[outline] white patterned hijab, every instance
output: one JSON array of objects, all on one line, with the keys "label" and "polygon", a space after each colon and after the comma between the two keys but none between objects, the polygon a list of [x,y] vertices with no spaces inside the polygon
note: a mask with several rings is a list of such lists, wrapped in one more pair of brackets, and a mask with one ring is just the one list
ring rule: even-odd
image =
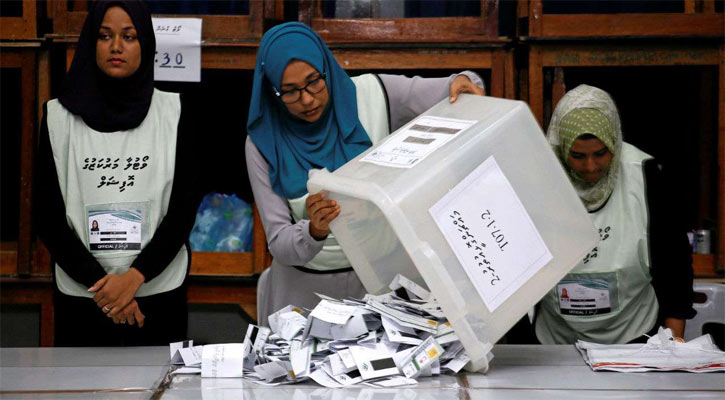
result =
[{"label": "white patterned hijab", "polygon": [[[619,115],[615,104],[609,94],[598,88],[586,85],[581,85],[566,93],[558,104],[553,114],[547,132],[547,138],[553,150],[560,160],[567,171],[571,181],[587,210],[592,211],[601,207],[607,200],[611,194],[617,179],[620,162],[622,142],[622,134]],[[596,183],[589,183],[580,178],[568,164],[567,160],[570,149],[576,139],[585,134],[592,134],[604,143],[613,155],[609,170]]]}]

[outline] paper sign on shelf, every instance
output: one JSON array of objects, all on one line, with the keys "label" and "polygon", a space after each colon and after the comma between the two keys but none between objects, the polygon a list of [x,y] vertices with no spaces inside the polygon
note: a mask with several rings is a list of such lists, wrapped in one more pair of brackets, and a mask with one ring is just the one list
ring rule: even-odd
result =
[{"label": "paper sign on shelf", "polygon": [[156,39],[156,53],[154,63],[154,77],[156,81],[176,81],[201,82],[201,38],[202,20],[198,18],[152,18],[153,27]]},{"label": "paper sign on shelf", "polygon": [[428,210],[487,307],[491,313],[552,259],[552,255],[516,193],[493,156],[486,160]]}]

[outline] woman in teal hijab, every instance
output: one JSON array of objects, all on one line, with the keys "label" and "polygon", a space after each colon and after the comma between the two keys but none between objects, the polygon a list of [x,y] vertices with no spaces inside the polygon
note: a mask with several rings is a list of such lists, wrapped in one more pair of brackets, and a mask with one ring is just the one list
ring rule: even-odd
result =
[{"label": "woman in teal hijab", "polygon": [[[358,119],[355,85],[317,34],[301,23],[289,23],[274,27],[265,35],[260,44],[254,78],[251,103],[247,127],[248,133],[257,147],[270,164],[270,177],[275,192],[286,198],[295,198],[306,194],[307,171],[313,168],[326,168],[333,171],[372,145],[371,141]],[[277,96],[275,91],[286,90],[282,85],[283,70],[294,60],[303,61],[316,70],[314,78],[324,80],[316,83],[328,94],[326,104],[320,104],[319,117],[311,121],[295,117],[289,112],[282,96]],[[300,99],[292,104],[299,105],[304,93],[294,91],[290,96],[300,95]],[[304,91],[312,98],[309,85]]]},{"label": "woman in teal hijab", "polygon": [[309,170],[325,168],[332,172],[408,121],[449,95],[453,102],[459,93],[484,94],[483,83],[475,73],[467,72],[444,78],[427,78],[368,74],[350,78],[318,35],[304,24],[292,22],[276,26],[266,33],[261,41],[257,57],[247,128],[248,136],[245,147],[249,177],[273,258],[272,267],[263,273],[258,285],[258,314],[260,323],[264,325],[268,315],[289,304],[313,308],[319,299],[313,293],[322,293],[333,297],[362,296],[364,289],[329,229],[329,224],[341,211],[333,200],[326,200],[323,193],[308,195],[306,187]]}]

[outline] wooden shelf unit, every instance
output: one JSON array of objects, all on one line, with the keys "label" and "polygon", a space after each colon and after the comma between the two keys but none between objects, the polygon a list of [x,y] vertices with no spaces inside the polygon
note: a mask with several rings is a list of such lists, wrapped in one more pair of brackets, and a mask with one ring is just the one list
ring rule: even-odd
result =
[{"label": "wooden shelf unit", "polygon": [[14,40],[23,39],[35,39],[38,37],[37,26],[37,18],[36,14],[37,10],[35,0],[16,0],[15,2],[21,4],[22,10],[22,15],[18,16],[0,18],[0,39],[10,39]]},{"label": "wooden shelf unit", "polygon": [[20,69],[20,95],[21,123],[19,132],[3,132],[3,135],[19,135],[20,139],[20,178],[17,241],[0,243],[0,303],[5,304],[37,304],[40,308],[40,346],[53,346],[53,312],[52,281],[48,251],[42,244],[34,240],[32,229],[32,200],[33,164],[42,103],[50,98],[49,76],[47,72],[49,67],[49,58],[47,49],[40,39],[19,41],[0,41],[0,68]]},{"label": "wooden shelf unit", "polygon": [[48,70],[48,53],[40,40],[17,42],[0,42],[0,68],[20,69],[20,81],[21,98],[17,100],[21,103],[21,124],[20,132],[3,132],[3,134],[18,134],[20,138],[20,182],[19,193],[20,199],[18,213],[19,221],[17,242],[3,243],[0,251],[2,263],[0,267],[0,274],[6,276],[26,277],[33,276],[48,276],[50,270],[39,264],[38,261],[48,259],[43,246],[35,246],[32,230],[32,190],[34,157],[42,102],[48,100],[50,95],[49,78],[44,72]]},{"label": "wooden shelf unit", "polygon": [[328,44],[345,43],[461,43],[493,41],[498,40],[498,0],[480,0],[481,15],[474,17],[405,18],[358,18],[354,19],[336,18],[323,18],[322,0],[299,0],[299,21],[313,28]]},{"label": "wooden shelf unit", "polygon": [[547,38],[578,38],[650,36],[703,36],[722,37],[725,29],[725,21],[722,13],[715,13],[715,0],[683,0],[683,13],[647,13],[587,14],[544,14],[543,0],[518,0],[517,15],[520,22],[525,20],[525,23],[519,23],[519,36]]},{"label": "wooden shelf unit", "polygon": [[[261,39],[266,24],[270,24],[275,17],[276,2],[272,0],[249,0],[249,15],[180,15],[166,14],[153,16],[161,17],[202,18],[202,40],[231,39]],[[69,0],[48,0],[47,5],[47,13],[53,22],[53,34],[64,36],[75,36],[79,35],[88,12],[84,10],[69,11]],[[82,5],[78,8],[83,8],[83,2],[76,2]]]}]

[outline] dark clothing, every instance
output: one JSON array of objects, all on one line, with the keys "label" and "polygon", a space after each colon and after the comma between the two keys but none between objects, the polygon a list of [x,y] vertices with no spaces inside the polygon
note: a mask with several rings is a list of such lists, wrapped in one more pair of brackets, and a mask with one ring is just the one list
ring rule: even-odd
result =
[{"label": "dark clothing", "polygon": [[55,289],[55,346],[62,347],[137,346],[148,346],[152,345],[165,346],[171,343],[187,339],[187,288],[185,284],[176,289],[155,295],[136,298],[140,310],[145,316],[144,326],[140,328],[136,325],[114,324],[112,319],[101,312],[92,299],[66,295]]},{"label": "dark clothing", "polygon": [[[156,50],[151,15],[144,2],[137,0],[101,0],[93,3],[90,8],[79,38],[76,51],[68,73],[64,79],[59,100],[62,105],[75,115],[81,116],[86,124],[97,131],[112,132],[136,128],[145,118],[150,105],[154,89],[154,59]],[[117,79],[106,76],[96,65],[96,46],[100,27],[106,12],[110,6],[121,6],[130,17],[136,30],[137,36],[141,49],[141,62],[137,71],[127,78]]]},{"label": "dark clothing", "polygon": [[693,302],[693,284],[692,251],[686,235],[686,226],[672,193],[668,188],[668,183],[673,181],[667,177],[667,170],[654,160],[647,160],[644,165],[644,173],[648,206],[650,215],[648,230],[649,234],[652,284],[655,290],[660,308],[658,320],[660,324],[667,318],[691,319],[697,314],[692,306]]}]

